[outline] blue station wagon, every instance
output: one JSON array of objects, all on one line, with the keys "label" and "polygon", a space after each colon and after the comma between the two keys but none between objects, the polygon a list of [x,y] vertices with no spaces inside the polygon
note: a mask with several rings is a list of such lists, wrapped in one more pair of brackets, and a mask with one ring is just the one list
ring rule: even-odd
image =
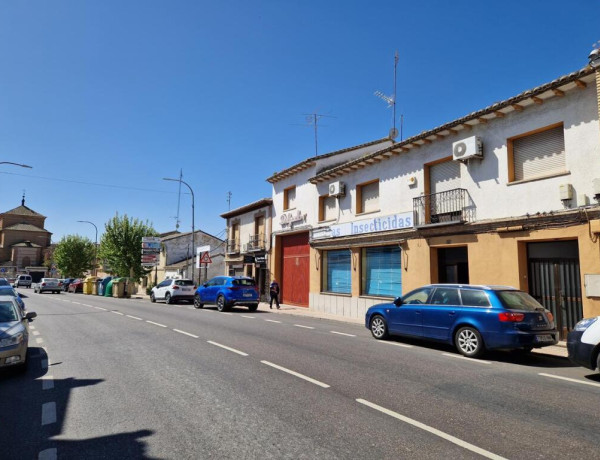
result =
[{"label": "blue station wagon", "polygon": [[556,344],[559,339],[552,314],[527,293],[510,287],[469,285],[438,284],[421,287],[392,302],[371,306],[366,313],[365,324],[376,339],[384,339],[391,335],[408,336],[433,340],[454,345],[461,354],[467,357],[479,357],[485,350],[500,349],[517,349],[528,351],[533,349]]},{"label": "blue station wagon", "polygon": [[206,304],[215,304],[218,311],[224,311],[229,309],[234,306],[247,306],[250,311],[257,311],[259,300],[259,294],[254,279],[249,277],[233,276],[220,276],[213,278],[203,285],[198,287],[194,296],[194,306],[201,309]]}]

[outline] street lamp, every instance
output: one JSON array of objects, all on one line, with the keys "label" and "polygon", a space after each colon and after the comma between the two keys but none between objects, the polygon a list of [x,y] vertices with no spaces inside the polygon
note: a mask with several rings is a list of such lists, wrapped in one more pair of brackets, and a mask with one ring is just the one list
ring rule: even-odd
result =
[{"label": "street lamp", "polygon": [[84,223],[88,223],[94,226],[95,230],[95,251],[94,270],[94,276],[98,275],[97,274],[97,243],[98,231],[97,227],[94,223],[90,221],[79,220],[76,222]]},{"label": "street lamp", "polygon": [[27,168],[31,169],[32,167],[33,166],[11,162],[0,162],[0,164],[8,164],[18,166],[25,168]]},{"label": "street lamp", "polygon": [[192,265],[192,275],[191,277],[192,281],[195,281],[194,273],[195,263],[195,256],[196,258],[195,250],[196,252],[195,243],[195,237],[194,216],[195,214],[194,209],[194,194],[191,186],[180,178],[179,179],[167,178],[163,178],[163,180],[177,182],[182,183],[187,186],[191,193],[192,199],[192,260],[193,258]]}]

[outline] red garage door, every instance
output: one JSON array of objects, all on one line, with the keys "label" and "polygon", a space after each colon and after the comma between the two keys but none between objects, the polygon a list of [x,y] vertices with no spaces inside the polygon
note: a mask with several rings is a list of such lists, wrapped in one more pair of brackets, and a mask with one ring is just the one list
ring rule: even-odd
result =
[{"label": "red garage door", "polygon": [[281,297],[282,303],[308,307],[309,301],[309,255],[310,251],[308,241],[309,237],[308,233],[302,233],[283,237],[281,238],[282,248],[282,280]]}]

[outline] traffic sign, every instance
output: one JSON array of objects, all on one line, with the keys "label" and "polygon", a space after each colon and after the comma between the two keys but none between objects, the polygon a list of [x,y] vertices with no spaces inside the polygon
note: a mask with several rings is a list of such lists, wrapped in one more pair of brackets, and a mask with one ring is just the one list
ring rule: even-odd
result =
[{"label": "traffic sign", "polygon": [[204,264],[212,263],[212,261],[210,257],[209,252],[204,252],[201,257],[200,259],[200,263],[206,263]]}]

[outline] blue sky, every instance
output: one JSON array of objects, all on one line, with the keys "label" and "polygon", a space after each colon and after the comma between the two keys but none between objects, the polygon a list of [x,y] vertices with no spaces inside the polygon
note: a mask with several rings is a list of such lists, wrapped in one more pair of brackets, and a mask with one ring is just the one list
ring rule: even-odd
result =
[{"label": "blue sky", "polygon": [[[226,225],[219,215],[228,210],[227,195],[231,191],[231,209],[271,195],[269,176],[315,154],[314,132],[304,114],[317,113],[329,116],[319,119],[319,154],[385,137],[391,126],[391,111],[373,92],[393,93],[393,52],[399,50],[397,115],[404,114],[404,137],[414,135],[584,67],[593,45],[600,39],[600,4],[597,0],[555,1],[358,1],[352,0],[246,1],[0,0],[0,160],[29,164],[33,170],[0,164],[0,212],[19,206],[24,189],[28,206],[47,217],[46,226],[56,243],[66,234],[79,234],[94,239],[94,227],[76,220],[94,221],[101,234],[105,223],[117,213],[149,221],[160,233],[175,229],[178,183],[161,181],[163,177],[179,177],[179,170],[195,192],[196,228],[221,237]],[[191,197],[182,193],[180,211],[181,231],[191,231]]]}]

